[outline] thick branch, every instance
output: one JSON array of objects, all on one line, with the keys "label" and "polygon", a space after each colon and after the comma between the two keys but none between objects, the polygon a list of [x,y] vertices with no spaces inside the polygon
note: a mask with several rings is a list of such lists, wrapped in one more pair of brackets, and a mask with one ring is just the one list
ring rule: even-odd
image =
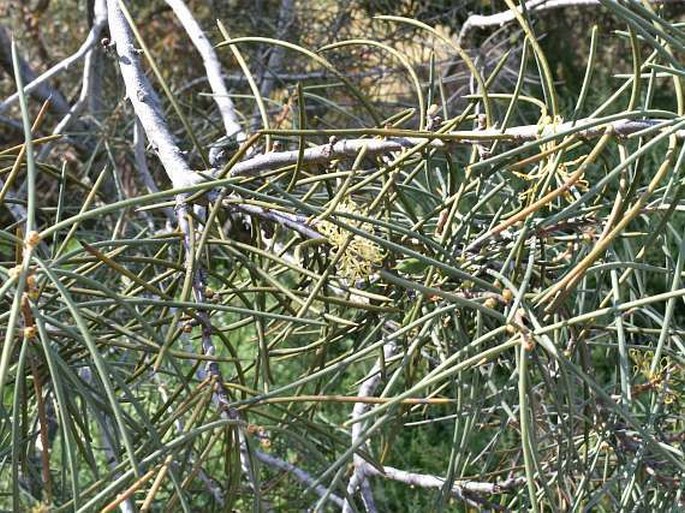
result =
[{"label": "thick branch", "polygon": [[117,0],[107,0],[108,16],[110,33],[119,57],[119,63],[127,94],[137,116],[143,126],[148,139],[156,151],[163,166],[174,188],[178,188],[195,184],[203,180],[199,174],[191,170],[167,125],[160,104],[159,99],[143,70],[138,57],[138,52],[133,43],[132,33],[120,8]]},{"label": "thick branch", "polygon": [[[397,138],[383,139],[364,139],[344,140],[331,144],[322,145],[307,149],[303,154],[302,162],[307,164],[326,163],[339,158],[354,158],[366,146],[367,155],[375,155],[413,147],[425,139]],[[252,158],[237,164],[231,169],[231,174],[235,176],[242,175],[257,175],[264,171],[276,169],[297,163],[299,150],[279,152],[272,152]]]}]

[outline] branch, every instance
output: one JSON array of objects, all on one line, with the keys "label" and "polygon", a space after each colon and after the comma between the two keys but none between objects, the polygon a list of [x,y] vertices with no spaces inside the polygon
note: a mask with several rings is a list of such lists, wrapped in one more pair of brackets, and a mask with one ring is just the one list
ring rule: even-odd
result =
[{"label": "branch", "polygon": [[12,130],[16,132],[23,132],[23,127],[22,123],[8,117],[0,115],[0,123],[6,126]]},{"label": "branch", "polygon": [[[7,190],[5,197],[2,202],[2,205],[7,209],[18,224],[25,222],[27,216],[27,212],[24,201],[18,199],[14,190],[11,188]],[[0,177],[0,190],[4,190],[7,184]]]},{"label": "branch", "polygon": [[[285,56],[285,47],[281,46],[277,46],[272,49],[266,66],[265,75],[262,80],[260,91],[262,97],[268,96],[272,91],[274,87],[276,74],[281,70]],[[286,33],[294,18],[294,0],[282,0],[281,3],[277,23],[277,28],[276,39],[280,40],[285,39]]]},{"label": "branch", "polygon": [[[225,502],[225,497],[222,487],[218,486],[200,465],[197,475],[198,476],[214,499],[220,506],[224,506]],[[157,388],[160,393],[160,397],[165,403],[169,400],[169,396],[166,385],[162,381],[159,373],[153,373],[152,378],[157,384]],[[184,433],[185,425],[181,418],[175,418],[174,423],[177,433],[182,434]],[[192,468],[196,466],[196,463],[191,452],[189,456],[189,462]]]},{"label": "branch", "polygon": [[[237,429],[241,466],[254,490],[257,480],[251,461],[244,428],[245,422],[240,412],[230,406],[230,399],[226,389],[221,371],[216,361],[208,360],[204,372],[212,378],[215,385],[213,397],[222,417],[241,421]],[[191,228],[188,222],[188,206],[183,195],[177,195],[177,208],[178,224],[183,236],[187,272],[192,273],[192,288],[195,299],[198,303],[206,303],[205,288],[202,272],[194,260],[195,253],[191,243]],[[251,453],[263,463],[292,474],[295,478],[309,486],[315,483],[316,479],[300,468],[286,461],[256,450]],[[212,338],[213,330],[208,312],[200,309],[196,314],[201,326],[201,338],[203,355],[214,355],[216,350]],[[343,500],[334,494],[328,494],[327,489],[321,485],[317,485],[312,489],[322,497],[327,496],[328,500],[339,506],[343,505]],[[281,222],[300,223],[300,219],[295,216],[283,213],[268,212],[260,209],[259,214],[269,216],[276,215]],[[244,205],[235,205],[254,214],[258,214],[254,209]]]},{"label": "branch", "polygon": [[206,72],[206,75],[213,93],[213,97],[218,107],[227,136],[236,138],[237,142],[242,142],[246,139],[246,135],[239,123],[233,102],[230,98],[222,77],[221,65],[214,49],[190,11],[182,0],[165,0],[172,9],[183,26],[191,40],[202,57]]},{"label": "branch", "polygon": [[233,202],[229,199],[225,199],[222,205],[230,211],[239,211],[251,216],[254,216],[274,222],[291,229],[297,232],[305,238],[327,240],[326,238],[317,231],[309,226],[308,219],[304,216],[293,214],[286,212],[281,212],[240,202]]},{"label": "branch", "polygon": [[[371,156],[409,149],[428,142],[429,146],[440,147],[456,144],[472,145],[476,143],[491,142],[499,140],[519,143],[538,140],[545,136],[551,135],[548,128],[544,129],[539,125],[524,125],[503,130],[497,129],[458,131],[438,133],[407,132],[408,136],[393,136],[381,139],[366,138],[342,140],[309,148],[304,151],[300,162],[307,164],[324,164],[340,158],[355,158],[362,149],[366,149],[366,155]],[[623,137],[664,124],[671,120],[650,119],[642,120],[622,119],[607,123],[597,124],[599,120],[589,118],[570,122],[566,122],[556,125],[554,135],[560,138],[571,136],[584,139],[600,137],[610,125],[617,137]],[[230,171],[231,176],[247,175],[251,176],[298,163],[299,150],[272,152],[237,163]],[[383,135],[384,129],[368,129],[367,134],[372,135]],[[302,131],[278,131],[279,135],[296,135]],[[678,139],[685,139],[685,130],[680,130],[675,134]],[[312,135],[322,135],[327,132],[312,131]],[[403,131],[393,131],[397,134]]]},{"label": "branch", "polygon": [[[97,420],[100,424],[100,442],[105,458],[107,465],[113,473],[114,480],[121,477],[121,473],[117,470],[120,466],[120,462],[115,449],[117,445],[111,432],[115,430],[113,421],[111,415],[103,411],[102,416],[98,416]],[[80,368],[79,377],[91,386],[95,386],[91,368],[88,366]],[[129,498],[119,504],[120,513],[133,513],[135,510],[132,500]]]},{"label": "branch", "polygon": [[[426,488],[441,488],[445,482],[444,478],[427,474],[413,473],[387,466],[383,466],[383,472],[364,461],[365,471],[366,474],[390,479],[410,485]],[[494,483],[471,481],[454,481],[452,491],[456,496],[462,496],[464,492],[483,495],[488,494],[498,494],[510,491],[518,488],[526,482],[526,478],[522,476]]]},{"label": "branch", "polygon": [[[256,449],[254,453],[257,459],[268,465],[286,472],[292,475],[301,482],[309,486],[313,485],[317,480],[307,472],[288,462],[279,458],[274,457]],[[327,488],[321,485],[317,485],[312,488],[319,496],[323,497],[327,495],[327,499],[332,502],[341,507],[343,506],[343,499],[334,494],[328,494]]]},{"label": "branch", "polygon": [[[214,390],[213,397],[222,417],[240,421],[237,429],[241,466],[251,486],[255,488],[257,481],[254,469],[251,464],[250,455],[243,426],[246,424],[240,412],[230,406],[230,401],[218,363],[210,359],[206,365],[204,373],[211,377],[214,383]],[[178,195],[177,200],[177,208],[178,224],[183,236],[183,242],[186,259],[186,271],[192,273],[192,288],[195,299],[198,303],[206,303],[205,286],[201,270],[193,260],[195,252],[192,247],[190,234],[191,228],[188,222],[188,206],[183,195]],[[300,468],[279,458],[274,457],[259,451],[253,451],[253,455],[262,462],[291,474],[300,481],[310,486],[317,480]],[[196,314],[201,326],[201,338],[203,354],[212,356],[216,351],[212,338],[213,330],[208,312],[200,309]],[[322,497],[327,494],[327,489],[320,484],[312,489]],[[341,498],[333,494],[327,496],[329,500],[340,506],[344,503]],[[286,214],[278,213],[284,218],[294,217]]]},{"label": "branch", "polygon": [[126,87],[127,95],[134,109],[135,113],[143,126],[147,137],[157,154],[174,188],[179,188],[192,185],[203,181],[202,176],[191,170],[167,125],[157,96],[141,66],[130,29],[118,3],[119,0],[107,0],[108,16],[111,37],[116,47],[122,76]]},{"label": "branch", "polygon": [[[78,116],[93,96],[93,83],[96,75],[94,71],[97,47],[90,45],[85,53],[83,73],[81,92],[77,101],[68,110],[62,119],[55,127],[52,132],[54,134],[62,133],[67,127],[76,121],[76,116]],[[94,5],[94,23],[88,38],[94,33],[96,38],[107,24],[107,15],[106,0],[95,0]],[[38,156],[39,161],[46,159],[53,145],[49,142],[43,146]],[[87,47],[88,40],[81,48]],[[80,146],[76,142],[74,146]]]},{"label": "branch", "polygon": [[[59,90],[51,87],[41,81],[33,88],[30,91],[34,97],[43,102],[50,100],[55,109],[60,112],[67,112],[69,109],[69,104]],[[13,75],[13,69],[10,51],[11,42],[4,27],[0,24],[0,65],[7,71],[9,75]],[[35,81],[36,75],[26,61],[20,57],[19,64],[21,75],[25,82],[29,82],[29,85]],[[7,101],[0,104],[0,106],[4,105]],[[1,107],[1,111],[7,107]]]},{"label": "branch", "polygon": [[[426,488],[442,488],[446,482],[444,478],[432,475],[409,472],[388,466],[383,466],[381,470],[370,464],[360,456],[354,455],[354,470],[347,487],[348,496],[353,496],[359,486],[364,490],[365,483],[369,476],[383,477],[410,485]],[[453,481],[451,490],[452,494],[461,499],[471,501],[463,494],[473,494],[482,495],[503,493],[517,488],[526,482],[526,477],[522,476],[495,483],[481,482],[467,480]],[[382,361],[380,357],[360,386],[358,393],[359,397],[373,396],[381,380]],[[372,406],[367,402],[359,402],[353,407],[352,420],[359,418]],[[355,422],[352,426],[352,439],[353,445],[363,433],[363,422]],[[397,348],[395,342],[390,342],[383,347],[385,361],[389,360],[396,352]],[[353,511],[350,503],[346,499],[342,513],[347,513]],[[364,495],[367,501],[370,495],[367,489]],[[374,507],[367,507],[367,511],[372,511]],[[473,498],[478,503],[479,499]]]},{"label": "branch", "polygon": [[[278,82],[293,82],[313,80],[318,80],[334,78],[335,76],[331,71],[325,70],[304,72],[282,73],[277,73],[272,70],[267,70]],[[377,66],[372,68],[346,73],[347,78],[356,78],[375,77],[379,79],[389,76],[400,71],[398,68],[387,66]],[[247,83],[248,79],[244,74],[236,73],[222,73],[222,79],[231,83]],[[208,80],[207,76],[200,76],[185,83],[178,91],[184,91]]]},{"label": "branch", "polygon": [[[73,64],[83,57],[94,47],[99,36],[105,26],[106,19],[103,17],[102,6],[98,7],[99,2],[96,2],[96,21],[93,25],[86,39],[81,46],[75,53],[61,61],[48,70],[32,80],[28,84],[24,86],[24,94],[29,94],[41,87],[45,82],[61,72],[66,70]],[[53,96],[52,101],[56,108],[62,112],[67,112],[70,110],[67,102],[61,94],[57,93],[53,90],[49,96]],[[0,112],[5,110],[19,99],[19,92],[13,94],[0,104]],[[0,44],[3,36],[0,29]],[[45,92],[39,93],[39,95],[44,96]],[[28,74],[23,75],[28,78]],[[25,72],[26,68],[21,71]]]},{"label": "branch", "polygon": [[[367,478],[368,473],[365,460],[355,452],[353,459],[354,470],[347,486],[347,495],[351,498],[356,492],[356,488],[361,487],[364,491],[364,501],[367,511],[375,511],[375,506]],[[391,358],[397,352],[397,345],[391,341],[383,345],[383,357],[379,358],[360,385],[358,392],[358,397],[365,397],[374,395],[376,389],[380,383],[382,375],[383,363]],[[351,441],[353,446],[357,444],[365,426],[365,422],[353,422],[351,430]],[[356,402],[353,408],[351,417],[353,421],[357,419],[369,410],[371,405],[365,402]],[[347,498],[343,507],[343,513],[349,513],[353,511],[351,504]],[[358,448],[365,449],[368,445],[365,443]]]},{"label": "branch", "polygon": [[[205,292],[206,288],[204,282],[201,269],[195,260],[195,251],[191,243],[191,228],[188,221],[188,205],[183,195],[178,195],[176,208],[178,225],[183,237],[183,244],[185,255],[186,272],[191,274],[193,296],[197,303],[206,303]],[[214,385],[213,398],[219,409],[220,417],[242,421],[240,413],[230,406],[230,400],[221,371],[217,362],[213,360],[208,360],[204,372],[213,379]],[[257,479],[252,466],[244,428],[245,423],[241,422],[236,429],[237,433],[241,465],[251,487],[256,491]],[[201,339],[203,355],[212,356],[217,352],[212,339],[213,330],[208,312],[204,310],[198,310],[196,314],[201,326]]]},{"label": "branch", "polygon": [[[394,138],[389,139],[362,139],[344,140],[329,144],[321,145],[305,150],[302,156],[302,163],[314,164],[319,163],[323,164],[339,158],[355,158],[361,150],[366,147],[368,155],[375,155],[413,147],[426,139]],[[299,154],[298,150],[279,152],[272,152],[257,156],[237,164],[232,168],[230,173],[234,176],[245,175],[257,175],[263,171],[271,170],[297,163]]]},{"label": "branch", "polygon": [[[513,11],[508,10],[502,12],[490,15],[480,15],[474,14],[470,15],[461,28],[458,38],[459,45],[465,40],[471,30],[476,29],[481,29],[493,27],[500,27],[515,20],[516,16]],[[602,0],[530,0],[524,4],[527,12],[541,13],[548,10],[571,7],[598,6],[602,5]],[[653,4],[673,3],[677,3],[682,0],[648,0]],[[518,7],[518,12],[522,13],[524,8]]]},{"label": "branch", "polygon": [[[275,81],[275,75],[281,70],[285,56],[285,47],[278,45],[272,49],[262,77],[260,92],[262,98],[269,96],[274,89]],[[276,39],[282,40],[285,39],[286,33],[293,20],[294,12],[294,0],[282,0],[279,11],[277,23]],[[255,130],[259,125],[260,116],[258,106],[255,106],[252,119],[252,129]]]},{"label": "branch", "polygon": [[[134,148],[134,156],[139,176],[149,193],[155,193],[159,191],[157,184],[154,180],[146,161],[145,152],[145,144],[143,130],[139,120],[136,120],[134,126],[133,144]],[[164,207],[163,210],[169,222],[173,225],[175,218],[174,210],[170,207]]]}]

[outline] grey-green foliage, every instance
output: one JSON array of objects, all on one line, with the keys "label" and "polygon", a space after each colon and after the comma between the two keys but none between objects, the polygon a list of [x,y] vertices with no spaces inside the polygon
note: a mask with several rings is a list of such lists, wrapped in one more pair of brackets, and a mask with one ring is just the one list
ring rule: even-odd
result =
[{"label": "grey-green foliage", "polygon": [[[3,351],[0,369],[0,508],[24,511],[48,502],[55,511],[101,510],[128,488],[138,507],[148,497],[153,511],[305,510],[320,501],[323,510],[339,510],[308,483],[259,457],[260,451],[306,472],[337,498],[343,498],[355,462],[351,439],[354,400],[375,364],[379,369],[367,408],[353,420],[363,423],[356,453],[377,470],[382,465],[457,482],[426,490],[379,476],[369,479],[379,511],[466,511],[468,507],[545,511],[675,511],[682,505],[684,356],[683,209],[681,57],[685,36],[675,14],[651,3],[603,2],[603,14],[622,29],[617,33],[585,26],[520,43],[521,34],[539,34],[554,13],[524,15],[497,45],[508,50],[487,61],[468,46],[458,65],[483,76],[464,85],[472,94],[450,100],[453,84],[440,72],[454,67],[431,58],[430,49],[459,55],[444,32],[410,18],[369,21],[355,3],[339,24],[356,37],[352,20],[375,31],[361,35],[392,45],[418,73],[422,102],[403,64],[381,47],[358,43],[315,54],[316,44],[329,43],[328,18],[313,16],[329,5],[305,1],[296,17],[303,50],[290,46],[278,90],[265,103],[271,130],[251,140],[243,159],[293,150],[298,160],[258,173],[232,176],[228,164],[238,147],[222,158],[210,147],[210,164],[226,175],[183,191],[198,203],[188,220],[191,235],[185,243],[178,229],[167,230],[162,207],[173,206],[178,191],[165,190],[159,167],[150,165],[164,192],[146,193],[137,184],[128,143],[131,111],[112,97],[96,155],[78,166],[66,165],[61,152],[31,169],[40,193],[31,203],[43,244],[29,250],[15,220],[3,209],[0,236]],[[303,150],[358,138],[375,141],[413,136],[406,149],[307,163]],[[662,120],[662,125],[624,137],[558,130],[571,117],[602,126],[622,118]],[[178,100],[199,142],[218,140],[202,96],[182,87]],[[474,141],[483,128],[502,129],[537,122],[537,140]],[[603,67],[598,46],[625,49],[625,70]],[[255,107],[247,84],[235,83],[236,102],[248,123]],[[559,86],[556,62],[570,61],[587,75]],[[419,132],[420,120],[437,113],[429,104],[437,104],[442,121],[435,133]],[[265,40],[246,38],[236,48],[247,56],[270,47]],[[207,361],[216,362],[230,404],[222,405]],[[249,484],[241,462],[239,430],[257,479]],[[468,483],[502,483],[517,483],[491,493],[469,492]],[[251,207],[250,226],[238,236],[231,220],[247,215],[240,207]],[[19,149],[6,146],[0,156],[7,169],[19,158]],[[456,142],[446,134],[471,130],[474,139]],[[172,71],[194,66],[178,57]],[[366,73],[368,68],[384,68],[380,79]],[[355,494],[351,505],[362,512],[364,502]],[[425,49],[425,59],[418,60],[411,45]],[[201,169],[200,157],[190,151],[187,157]],[[229,47],[218,49],[228,63]],[[178,84],[191,77],[171,76]]]}]

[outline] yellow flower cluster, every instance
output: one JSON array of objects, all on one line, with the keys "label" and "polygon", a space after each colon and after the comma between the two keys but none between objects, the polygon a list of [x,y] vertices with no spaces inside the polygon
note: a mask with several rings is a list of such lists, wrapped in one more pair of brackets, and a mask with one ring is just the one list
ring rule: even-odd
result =
[{"label": "yellow flower cluster", "polygon": [[651,371],[651,363],[655,354],[651,350],[643,352],[633,348],[629,352],[630,356],[635,363],[633,369],[635,373],[641,373],[648,383],[639,388],[652,388],[664,392],[664,404],[671,404],[679,399],[679,395],[674,386],[685,384],[685,367],[677,363],[673,364],[668,356],[663,356],[654,372]]},{"label": "yellow flower cluster", "polygon": [[[318,231],[327,238],[332,247],[337,250],[344,246],[344,252],[338,261],[339,275],[352,281],[368,278],[372,274],[374,267],[382,264],[385,255],[383,250],[375,243],[361,236],[353,235],[340,226],[326,220],[317,224]],[[348,199],[340,203],[336,208],[336,213],[348,213],[357,215],[361,214],[359,207],[352,201]],[[345,223],[365,232],[373,233],[373,226],[369,223],[348,218],[344,218]]]}]

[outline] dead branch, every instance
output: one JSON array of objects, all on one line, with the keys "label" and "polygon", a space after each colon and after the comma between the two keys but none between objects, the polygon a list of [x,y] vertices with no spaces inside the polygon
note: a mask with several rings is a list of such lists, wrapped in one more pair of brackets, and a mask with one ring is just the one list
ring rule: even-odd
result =
[{"label": "dead branch", "polygon": [[[48,85],[44,81],[40,81],[30,91],[31,95],[42,103],[49,100],[56,111],[63,113],[69,112],[69,104],[60,91]],[[0,66],[11,76],[13,76],[13,69],[10,48],[11,44],[5,28],[0,24]],[[19,57],[19,65],[21,74],[24,81],[30,84],[36,80],[36,75],[30,66],[24,59]],[[7,102],[7,100],[0,105],[0,112],[4,109],[3,105]]]},{"label": "dead branch", "polygon": [[163,114],[158,96],[152,87],[141,65],[130,28],[120,8],[117,0],[107,0],[108,19],[111,37],[119,57],[119,65],[129,99],[137,116],[141,123],[148,139],[155,150],[174,188],[178,188],[196,184],[204,179],[199,174],[191,170],[167,125]]},{"label": "dead branch", "polygon": [[246,135],[239,122],[234,105],[224,84],[220,62],[214,49],[201,28],[186,5],[182,0],[165,0],[172,9],[183,26],[191,40],[202,57],[207,79],[213,92],[213,97],[221,116],[227,136],[236,138],[237,142],[242,142],[246,139]]},{"label": "dead branch", "polygon": [[[666,127],[670,120],[649,119],[645,120],[621,119],[606,123],[588,118],[572,122],[564,122],[552,127],[543,128],[539,125],[528,125],[513,127],[504,130],[498,129],[460,131],[437,133],[408,132],[406,137],[397,136],[380,139],[363,138],[342,140],[309,148],[304,151],[301,162],[308,164],[324,164],[340,158],[355,158],[364,147],[368,156],[390,153],[413,148],[421,144],[427,144],[433,147],[443,147],[456,144],[469,145],[499,140],[519,143],[536,140],[549,136],[560,139],[571,136],[581,139],[591,139],[601,136],[610,125],[617,137],[625,137],[644,130],[654,129],[663,123]],[[260,155],[238,163],[229,171],[232,176],[246,175],[251,176],[298,163],[299,150],[291,150]],[[382,135],[383,129],[371,129],[366,132],[372,135]],[[680,139],[685,139],[685,130],[679,130],[675,135]],[[282,135],[293,135],[283,130]]]},{"label": "dead branch", "polygon": [[[258,450],[253,453],[256,458],[272,467],[286,472],[292,475],[301,482],[309,486],[313,485],[317,480],[308,473],[300,468],[284,460],[275,457]],[[327,499],[331,502],[342,507],[343,503],[343,499],[334,494],[328,494]],[[315,485],[312,490],[322,497],[327,495],[327,488],[321,485]]]},{"label": "dead branch", "polygon": [[[285,56],[285,47],[278,45],[271,49],[269,58],[262,75],[260,90],[260,96],[263,98],[269,96],[273,90],[276,82],[276,74],[280,72],[282,67]],[[286,39],[287,30],[294,18],[294,0],[282,0],[279,11],[277,25],[276,38],[280,40]],[[260,116],[258,106],[255,107],[252,117],[252,130],[256,130],[259,125]]]},{"label": "dead branch", "polygon": [[[67,70],[73,64],[85,56],[95,45],[102,31],[105,26],[106,20],[102,15],[102,8],[98,13],[98,4],[101,2],[96,2],[95,12],[96,14],[96,20],[91,29],[86,39],[81,46],[75,53],[64,59],[37,77],[31,79],[29,83],[24,86],[24,94],[30,94],[35,91],[41,97],[45,96],[49,98],[52,94],[52,103],[60,112],[65,113],[70,111],[68,103],[60,93],[53,89],[49,90],[50,94],[45,95],[48,92],[46,82],[61,72]],[[0,104],[0,112],[5,110],[19,99],[19,92],[13,94]],[[0,26],[0,44],[4,45],[2,38],[5,36]],[[27,69],[21,69],[27,79],[31,76],[26,73]],[[54,98],[57,94],[58,99]]]},{"label": "dead branch", "polygon": [[[517,15],[511,10],[507,10],[502,12],[490,15],[480,15],[474,14],[470,15],[462,27],[459,34],[458,39],[459,44],[465,41],[471,31],[475,29],[496,28],[500,27],[515,20]],[[572,7],[598,7],[602,5],[602,0],[529,0],[525,5],[525,10],[529,12],[538,13],[550,10]],[[652,3],[658,4],[663,3],[677,3],[682,0],[648,0]],[[517,7],[519,13],[523,12],[523,7]]]}]

